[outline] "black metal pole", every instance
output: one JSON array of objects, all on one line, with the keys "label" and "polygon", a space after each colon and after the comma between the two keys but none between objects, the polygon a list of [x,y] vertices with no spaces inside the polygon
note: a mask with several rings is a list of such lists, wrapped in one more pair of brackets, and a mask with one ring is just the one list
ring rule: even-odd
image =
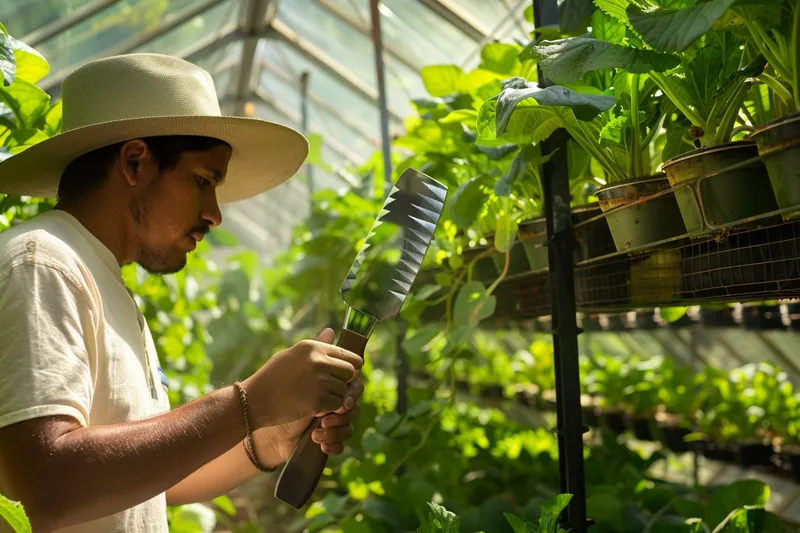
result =
[{"label": "black metal pole", "polygon": [[[574,533],[585,533],[589,525],[586,514],[586,503],[583,455],[583,435],[585,431],[582,422],[578,337],[581,332],[577,325],[574,280],[572,219],[570,205],[571,197],[568,180],[567,140],[569,135],[561,128],[542,144],[543,155],[555,152],[549,162],[543,165],[542,171],[548,244],[556,386],[559,452],[559,463],[562,493],[571,493],[572,497],[564,517],[564,528]],[[555,26],[559,24],[558,0],[533,0],[535,27]],[[550,85],[539,68],[539,87]]]},{"label": "black metal pole", "polygon": [[[301,127],[304,133],[307,133],[308,129],[308,88],[309,72],[305,70],[300,77],[301,101]],[[313,173],[313,169],[311,165],[306,165],[306,169],[308,182],[309,200],[314,191]]]},{"label": "black metal pole", "polygon": [[389,119],[387,97],[385,85],[385,68],[383,58],[383,51],[380,21],[379,0],[370,0],[370,5],[372,28],[372,38],[373,42],[376,66],[377,83],[379,94],[379,106],[381,121],[382,143],[382,147],[384,167],[384,193],[387,194],[391,189],[392,177],[391,156],[391,149],[389,131]]}]

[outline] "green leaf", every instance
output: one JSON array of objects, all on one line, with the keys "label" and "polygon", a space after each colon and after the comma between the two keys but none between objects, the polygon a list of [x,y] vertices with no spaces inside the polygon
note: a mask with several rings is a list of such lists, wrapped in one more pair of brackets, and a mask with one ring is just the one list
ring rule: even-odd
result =
[{"label": "green leaf", "polygon": [[604,125],[600,133],[601,142],[603,140],[618,144],[622,144],[622,136],[627,126],[628,120],[628,116],[619,116]]},{"label": "green leaf", "polygon": [[0,73],[3,79],[3,86],[8,86],[13,83],[16,75],[16,61],[13,46],[8,35],[3,32],[0,32]]},{"label": "green leaf", "polygon": [[557,83],[578,83],[589,72],[602,69],[621,68],[631,73],[662,72],[677,67],[679,63],[678,57],[649,50],[641,50],[586,37],[576,37],[554,41],[545,41],[532,48],[532,53],[547,77]]},{"label": "green leaf", "polygon": [[539,532],[544,533],[556,533],[560,530],[558,520],[561,513],[567,506],[572,498],[572,494],[558,494],[553,498],[542,503],[541,508],[541,515],[539,527]]},{"label": "green leaf", "polygon": [[486,290],[481,282],[473,281],[464,285],[460,290],[456,298],[454,306],[453,318],[454,324],[458,327],[474,326],[494,313],[496,304],[495,296],[486,294]]},{"label": "green leaf", "polygon": [[41,131],[36,129],[23,128],[21,129],[14,129],[4,141],[4,146],[7,147],[12,154],[16,154],[31,146],[48,139],[47,135]]},{"label": "green leaf", "polygon": [[732,510],[747,505],[766,505],[771,492],[769,486],[759,480],[748,479],[738,481],[716,490],[710,495],[704,520],[713,529],[724,520]]},{"label": "green leaf", "polygon": [[686,312],[688,311],[688,307],[671,307],[669,308],[661,308],[660,313],[662,317],[666,322],[671,323],[675,322],[685,316]]},{"label": "green leaf", "polygon": [[46,59],[38,51],[24,43],[12,37],[8,37],[13,49],[16,62],[16,79],[22,79],[31,83],[36,83],[43,79],[50,71],[50,66]]},{"label": "green leaf", "polygon": [[429,512],[426,522],[417,529],[417,533],[433,533],[437,532],[450,533],[459,533],[460,527],[460,520],[458,516],[444,507],[434,502],[428,502]]},{"label": "green leaf", "polygon": [[228,496],[223,495],[213,499],[212,503],[218,507],[223,511],[230,516],[235,516],[237,512],[236,507]]},{"label": "green leaf", "polygon": [[627,26],[630,26],[630,22],[628,18],[627,11],[630,1],[628,0],[594,0],[595,6],[605,13]]},{"label": "green leaf", "polygon": [[403,347],[409,355],[413,355],[422,354],[425,346],[433,340],[440,332],[440,325],[433,323],[426,325],[419,329],[410,337],[403,341]]},{"label": "green leaf", "polygon": [[642,37],[645,42],[657,51],[664,52],[682,52],[686,50],[700,37],[709,31],[717,21],[736,0],[710,0],[685,9],[661,9],[644,12],[633,4],[628,7],[626,12],[632,26]]},{"label": "green leaf", "polygon": [[500,252],[504,253],[510,250],[517,238],[518,226],[515,218],[506,210],[498,218],[496,224],[496,230],[494,238],[494,247]]},{"label": "green leaf", "polygon": [[466,77],[466,75],[462,69],[455,65],[431,65],[422,68],[420,72],[425,88],[430,95],[436,97],[444,97],[456,93],[462,92]]},{"label": "green leaf", "polygon": [[451,112],[446,116],[438,121],[443,124],[468,123],[474,123],[478,116],[478,111],[471,109],[459,109]]},{"label": "green leaf", "polygon": [[496,132],[498,136],[503,134],[517,105],[524,100],[531,99],[542,106],[564,107],[571,108],[577,119],[586,121],[590,120],[600,113],[609,109],[614,105],[615,100],[612,96],[583,94],[560,86],[550,86],[543,89],[533,86],[529,86],[527,82],[520,78],[515,78],[506,82],[504,89],[497,99],[496,114]]},{"label": "green leaf", "polygon": [[31,533],[31,526],[22,504],[11,500],[0,494],[0,518],[10,524],[15,533]]},{"label": "green leaf", "polygon": [[509,196],[514,183],[525,175],[526,170],[529,165],[539,166],[545,164],[556,152],[552,152],[542,158],[539,145],[526,145],[517,154],[513,160],[508,172],[496,183],[494,192],[496,196]]},{"label": "green leaf", "polygon": [[621,22],[605,12],[597,8],[594,13],[592,19],[592,37],[599,40],[616,44],[620,44],[624,41],[626,34],[626,27]]},{"label": "green leaf", "polygon": [[567,33],[575,31],[585,27],[587,19],[593,15],[594,7],[591,0],[562,0],[559,4],[559,25],[562,32]]},{"label": "green leaf", "polygon": [[534,25],[533,7],[532,5],[528,5],[524,11],[524,17],[527,22]]},{"label": "green leaf", "polygon": [[530,530],[527,523],[516,515],[509,513],[504,513],[504,515],[507,520],[515,533],[528,533]]},{"label": "green leaf", "polygon": [[481,66],[485,69],[502,75],[510,76],[516,73],[520,63],[518,55],[520,51],[518,47],[510,44],[502,43],[491,43],[484,46],[481,50]]},{"label": "green leaf", "polygon": [[37,86],[21,79],[16,79],[13,84],[6,87],[0,87],[0,102],[2,102],[12,110],[17,121],[19,127],[26,128],[33,128],[38,119],[50,108],[50,97],[47,93]]},{"label": "green leaf", "polygon": [[457,227],[465,229],[470,227],[475,221],[478,215],[484,207],[485,202],[489,195],[489,193],[483,189],[489,183],[489,176],[477,176],[461,184],[453,194],[449,201],[449,212],[451,220]]},{"label": "green leaf", "polygon": [[782,530],[781,523],[776,515],[762,508],[749,506],[732,511],[715,529],[713,533],[780,533]]},{"label": "green leaf", "polygon": [[0,32],[2,32],[7,38],[9,35],[6,28],[5,27],[1,22],[0,25]]},{"label": "green leaf", "polygon": [[699,502],[683,498],[676,498],[673,502],[673,507],[678,514],[686,519],[691,518],[702,518],[705,514],[705,506]]},{"label": "green leaf", "polygon": [[[549,109],[539,105],[533,100],[529,100],[520,103],[510,117],[501,134],[503,140],[520,144],[538,143],[547,138],[562,125],[561,119]],[[480,140],[494,140],[498,138],[497,127],[497,113],[498,99],[486,101],[480,108],[477,124]]]},{"label": "green leaf", "polygon": [[402,419],[402,416],[398,413],[393,411],[391,412],[387,412],[382,414],[376,419],[375,428],[378,432],[384,435],[388,435],[395,429]]}]

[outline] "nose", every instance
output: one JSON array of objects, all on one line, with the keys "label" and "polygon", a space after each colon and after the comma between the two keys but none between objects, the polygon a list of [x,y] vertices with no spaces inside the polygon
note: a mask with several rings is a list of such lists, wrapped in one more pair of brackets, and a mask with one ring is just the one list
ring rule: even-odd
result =
[{"label": "nose", "polygon": [[209,227],[216,227],[220,225],[222,220],[222,216],[215,190],[209,195],[208,195],[201,214],[202,219]]}]

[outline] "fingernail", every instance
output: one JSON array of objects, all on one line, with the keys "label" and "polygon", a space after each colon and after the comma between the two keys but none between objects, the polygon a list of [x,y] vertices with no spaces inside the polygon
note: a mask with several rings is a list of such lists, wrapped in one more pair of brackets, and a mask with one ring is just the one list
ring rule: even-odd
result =
[{"label": "fingernail", "polygon": [[322,424],[321,424],[323,428],[327,428],[330,426],[330,422],[328,418],[324,418],[322,421]]},{"label": "fingernail", "polygon": [[316,430],[315,429],[314,434],[315,439],[319,440],[323,440],[325,437],[325,432],[321,430]]},{"label": "fingernail", "polygon": [[347,409],[351,409],[353,406],[354,405],[354,401],[352,397],[347,397],[345,401],[344,402],[344,407]]}]

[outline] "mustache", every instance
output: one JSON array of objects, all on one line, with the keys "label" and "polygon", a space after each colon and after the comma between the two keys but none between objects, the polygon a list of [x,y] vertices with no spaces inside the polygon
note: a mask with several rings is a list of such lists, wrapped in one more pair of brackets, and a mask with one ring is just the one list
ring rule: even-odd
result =
[{"label": "mustache", "polygon": [[197,233],[201,235],[204,235],[210,232],[210,227],[207,225],[202,225],[196,227],[189,230],[188,234]]}]

